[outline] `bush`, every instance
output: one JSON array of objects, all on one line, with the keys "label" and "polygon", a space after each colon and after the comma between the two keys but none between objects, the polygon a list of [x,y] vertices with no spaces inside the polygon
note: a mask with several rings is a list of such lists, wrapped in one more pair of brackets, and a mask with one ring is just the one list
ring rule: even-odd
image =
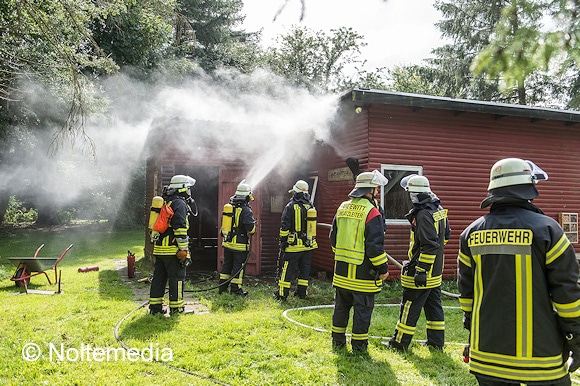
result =
[{"label": "bush", "polygon": [[23,202],[17,200],[15,196],[11,196],[9,200],[8,207],[5,214],[3,224],[8,224],[13,225],[27,223],[33,223],[37,220],[38,214],[37,210],[33,208],[25,208]]}]

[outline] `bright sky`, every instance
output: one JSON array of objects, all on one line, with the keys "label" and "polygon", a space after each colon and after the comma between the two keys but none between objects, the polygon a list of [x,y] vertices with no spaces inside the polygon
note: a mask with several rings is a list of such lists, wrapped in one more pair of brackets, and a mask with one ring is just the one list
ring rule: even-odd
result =
[{"label": "bright sky", "polygon": [[361,59],[367,59],[366,69],[371,71],[378,67],[391,68],[396,65],[420,64],[421,60],[430,56],[431,49],[443,45],[439,31],[433,24],[441,19],[440,13],[432,6],[434,0],[305,0],[306,8],[304,19],[300,22],[302,0],[289,0],[279,16],[273,21],[277,13],[287,0],[244,0],[243,13],[247,16],[243,26],[249,33],[263,28],[262,41],[268,46],[278,34],[286,34],[292,25],[302,25],[314,30],[322,30],[329,34],[330,29],[337,29],[341,27],[352,27],[354,31],[364,36],[367,45],[362,51]]}]

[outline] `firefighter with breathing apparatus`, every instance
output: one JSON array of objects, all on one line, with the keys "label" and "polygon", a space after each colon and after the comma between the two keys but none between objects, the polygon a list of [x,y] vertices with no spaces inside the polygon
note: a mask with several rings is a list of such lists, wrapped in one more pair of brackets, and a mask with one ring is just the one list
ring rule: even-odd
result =
[{"label": "firefighter with breathing apparatus", "polygon": [[488,213],[471,223],[461,234],[458,258],[458,282],[460,308],[464,311],[464,327],[470,331],[469,369],[480,385],[571,385],[569,372],[574,372],[580,365],[580,304],[579,267],[574,249],[558,222],[544,214],[532,201],[539,193],[535,185],[538,180],[548,180],[548,175],[532,162],[517,158],[508,158],[497,161],[491,168],[487,197],[481,202],[481,208],[490,208]]},{"label": "firefighter with breathing apparatus", "polygon": [[[169,186],[164,189],[163,199],[169,210],[173,213],[169,220],[167,229],[157,235],[152,232],[152,240],[154,244],[153,253],[155,259],[153,276],[150,289],[149,309],[151,314],[165,314],[163,307],[163,299],[167,282],[169,286],[169,307],[170,315],[184,311],[184,302],[183,298],[186,267],[190,261],[188,229],[189,225],[188,215],[191,211],[188,203],[192,201],[191,188],[197,182],[192,177],[181,175],[176,175],[171,178]],[[157,212],[158,203],[154,198],[152,206],[152,212]]]},{"label": "firefighter with breathing apparatus", "polygon": [[298,269],[296,296],[302,299],[306,299],[312,256],[312,251],[318,247],[316,240],[316,230],[317,212],[310,200],[308,183],[299,179],[288,193],[293,194],[290,200],[286,205],[281,216],[280,239],[280,247],[282,259],[282,268],[278,280],[278,289],[273,295],[279,300],[286,300],[290,290],[291,283]]},{"label": "firefighter with breathing apparatus", "polygon": [[224,260],[220,271],[219,288],[220,294],[227,291],[229,286],[231,294],[245,296],[249,293],[241,288],[245,264],[249,256],[251,235],[255,234],[256,228],[256,224],[251,207],[249,203],[253,198],[250,185],[244,181],[238,184],[235,194],[231,197],[229,202],[225,204],[223,209],[221,233],[222,237],[222,245],[224,249]]}]

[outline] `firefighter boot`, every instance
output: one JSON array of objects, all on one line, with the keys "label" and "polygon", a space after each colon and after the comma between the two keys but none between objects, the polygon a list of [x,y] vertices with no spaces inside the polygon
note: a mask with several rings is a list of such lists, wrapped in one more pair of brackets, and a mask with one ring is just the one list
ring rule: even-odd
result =
[{"label": "firefighter boot", "polygon": [[222,294],[223,292],[227,292],[228,288],[228,280],[224,279],[220,279],[219,284],[219,294]]},{"label": "firefighter boot", "polygon": [[275,299],[282,302],[287,300],[287,298],[289,291],[288,289],[285,289],[281,287],[279,287],[278,290],[274,291],[273,295]]},{"label": "firefighter boot", "polygon": [[230,290],[231,294],[237,295],[240,296],[244,296],[244,297],[248,295],[248,292],[243,290],[242,288],[237,285],[232,284]]},{"label": "firefighter boot", "polygon": [[169,311],[170,315],[174,315],[179,314],[184,312],[184,307],[171,307]]},{"label": "firefighter boot", "polygon": [[295,291],[294,296],[296,296],[300,298],[301,299],[306,299],[307,297],[306,291],[306,287],[302,286],[298,286],[297,290]]}]

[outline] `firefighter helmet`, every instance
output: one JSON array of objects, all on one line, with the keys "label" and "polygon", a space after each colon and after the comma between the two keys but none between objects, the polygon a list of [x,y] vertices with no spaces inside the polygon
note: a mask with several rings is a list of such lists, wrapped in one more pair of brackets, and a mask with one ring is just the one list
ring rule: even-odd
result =
[{"label": "firefighter helmet", "polygon": [[302,180],[298,180],[294,185],[292,189],[287,192],[291,193],[308,193],[309,186],[308,183]]},{"label": "firefighter helmet", "polygon": [[548,175],[536,165],[532,162],[517,158],[506,158],[496,162],[492,167],[490,171],[490,181],[488,186],[488,190],[495,189],[508,186],[530,184],[534,184],[540,180],[548,180]]},{"label": "firefighter helmet", "polygon": [[236,199],[237,198],[244,198],[249,197],[251,201],[252,199],[253,201],[252,193],[252,189],[250,185],[251,184],[246,183],[245,180],[238,184],[235,194]]},{"label": "firefighter helmet", "polygon": [[179,190],[183,188],[187,188],[191,187],[195,185],[196,181],[194,178],[188,176],[182,175],[176,175],[171,178],[169,188]]},{"label": "firefighter helmet", "polygon": [[407,191],[413,193],[429,193],[431,192],[429,180],[425,176],[414,174],[406,177],[402,179],[400,185]]},{"label": "firefighter helmet", "polygon": [[356,181],[354,189],[349,193],[349,196],[354,197],[361,197],[368,193],[372,193],[374,188],[388,184],[388,180],[383,174],[376,170],[375,170],[371,172],[365,172],[361,173],[356,177]]},{"label": "firefighter helmet", "polygon": [[388,180],[379,171],[375,170],[371,172],[364,172],[359,174],[356,178],[355,188],[359,188],[370,187],[372,188],[388,184]]}]

